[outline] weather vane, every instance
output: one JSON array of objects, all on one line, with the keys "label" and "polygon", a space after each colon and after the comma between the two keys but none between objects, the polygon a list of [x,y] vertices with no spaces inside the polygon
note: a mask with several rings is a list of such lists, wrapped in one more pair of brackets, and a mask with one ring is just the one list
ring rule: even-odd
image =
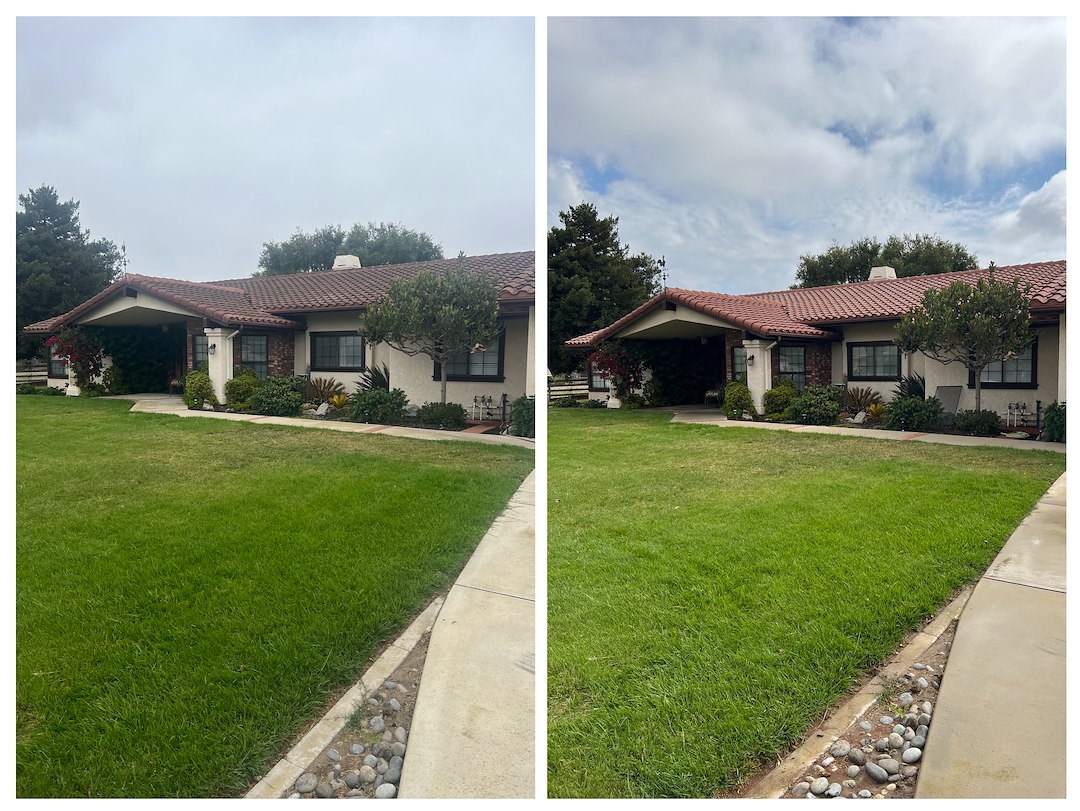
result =
[{"label": "weather vane", "polygon": [[662,255],[661,259],[658,263],[661,273],[662,290],[667,290],[667,281],[666,264],[666,260],[664,255]]}]

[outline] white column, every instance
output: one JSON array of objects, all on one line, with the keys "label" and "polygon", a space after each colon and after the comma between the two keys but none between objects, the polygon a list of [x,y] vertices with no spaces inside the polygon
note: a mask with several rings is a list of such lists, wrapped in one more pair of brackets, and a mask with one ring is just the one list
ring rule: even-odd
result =
[{"label": "white column", "polygon": [[1067,394],[1066,383],[1066,315],[1063,311],[1059,318],[1058,362],[1057,401],[1061,403],[1066,401]]},{"label": "white column", "polygon": [[760,414],[763,410],[763,394],[771,388],[771,361],[772,347],[775,342],[766,340],[753,339],[743,341],[743,345],[746,350],[747,362],[746,366],[747,384],[755,406]]},{"label": "white column", "polygon": [[208,351],[208,373],[216,395],[220,403],[225,403],[225,384],[233,375],[232,335],[234,330],[223,328],[204,328],[204,332],[207,337]]},{"label": "white column", "polygon": [[530,306],[529,310],[528,323],[527,351],[526,368],[525,391],[526,396],[533,396],[536,390],[534,377],[536,372],[535,359],[535,317],[534,307]]}]

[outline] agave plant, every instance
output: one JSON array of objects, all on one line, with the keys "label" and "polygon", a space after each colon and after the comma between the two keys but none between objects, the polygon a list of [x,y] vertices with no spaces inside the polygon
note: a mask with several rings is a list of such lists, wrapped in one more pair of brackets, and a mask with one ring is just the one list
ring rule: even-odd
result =
[{"label": "agave plant", "polygon": [[874,424],[881,422],[884,418],[887,406],[882,402],[878,401],[870,404],[866,408],[866,422]]},{"label": "agave plant", "polygon": [[846,393],[848,408],[853,411],[866,411],[870,405],[882,402],[882,397],[878,392],[869,387],[849,387]]},{"label": "agave plant", "polygon": [[358,390],[363,391],[378,389],[390,391],[390,372],[386,364],[384,363],[377,367],[366,367],[361,371],[358,386]]},{"label": "agave plant", "polygon": [[332,377],[328,378],[313,378],[310,382],[312,400],[316,402],[329,402],[332,397],[336,395],[345,393],[344,386]]},{"label": "agave plant", "polygon": [[920,375],[913,373],[914,374],[902,376],[894,392],[894,399],[905,399],[912,398],[925,399],[925,379]]},{"label": "agave plant", "polygon": [[329,400],[330,405],[334,408],[339,410],[344,409],[348,402],[348,395],[341,391],[340,393],[334,394]]}]

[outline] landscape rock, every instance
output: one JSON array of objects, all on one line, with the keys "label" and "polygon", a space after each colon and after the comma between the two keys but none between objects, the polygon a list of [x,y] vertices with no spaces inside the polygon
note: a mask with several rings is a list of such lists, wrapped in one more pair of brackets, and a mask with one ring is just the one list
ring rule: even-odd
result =
[{"label": "landscape rock", "polygon": [[384,783],[375,790],[375,797],[378,799],[391,799],[395,797],[397,792],[396,786],[391,783]]},{"label": "landscape rock", "polygon": [[883,784],[888,782],[888,772],[876,763],[868,762],[865,767],[866,773],[877,782]]},{"label": "landscape rock", "polygon": [[817,777],[810,785],[810,792],[817,796],[823,795],[829,789],[829,782],[827,778],[823,777]]},{"label": "landscape rock", "polygon": [[915,747],[911,747],[902,754],[902,761],[906,764],[913,764],[919,761],[922,754],[922,750]]},{"label": "landscape rock", "polygon": [[304,793],[313,792],[319,782],[317,776],[309,772],[304,772],[296,781],[295,786],[297,792]]}]

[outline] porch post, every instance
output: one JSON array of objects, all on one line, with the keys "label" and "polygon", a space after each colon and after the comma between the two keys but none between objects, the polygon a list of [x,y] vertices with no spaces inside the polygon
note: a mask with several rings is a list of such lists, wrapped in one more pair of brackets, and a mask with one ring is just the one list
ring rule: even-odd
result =
[{"label": "porch post", "polygon": [[208,372],[216,396],[221,403],[225,403],[225,384],[232,376],[233,369],[232,334],[235,331],[227,328],[204,328],[204,332],[207,337],[208,351]]},{"label": "porch post", "polygon": [[528,331],[527,335],[525,392],[526,396],[535,396],[535,360],[534,345],[535,331],[534,327],[535,317],[534,307],[530,306],[528,318]]},{"label": "porch post", "polygon": [[1059,317],[1058,356],[1058,375],[1057,398],[1058,402],[1062,403],[1066,401],[1066,313],[1061,313]]},{"label": "porch post", "polygon": [[747,378],[747,384],[755,406],[760,414],[763,410],[763,394],[771,388],[771,365],[772,348],[775,342],[757,339],[743,340],[743,345],[746,350],[747,360],[746,370]]}]

